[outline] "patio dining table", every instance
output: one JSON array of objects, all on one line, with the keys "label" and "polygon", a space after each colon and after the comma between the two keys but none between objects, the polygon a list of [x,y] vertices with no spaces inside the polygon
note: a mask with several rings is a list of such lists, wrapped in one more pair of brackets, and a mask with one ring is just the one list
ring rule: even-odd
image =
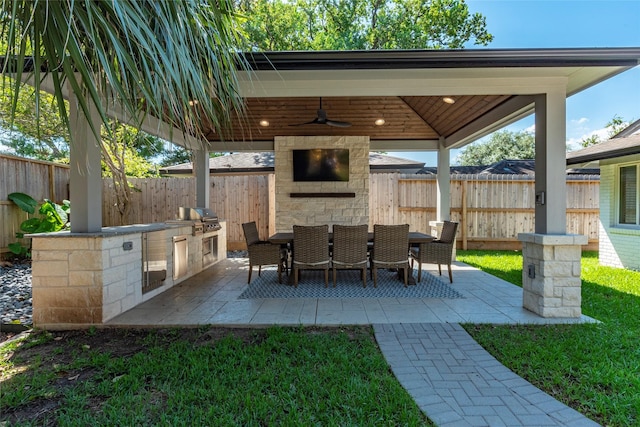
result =
[{"label": "patio dining table", "polygon": [[[422,243],[427,243],[433,241],[435,237],[421,232],[409,231],[409,245],[416,245]],[[268,240],[274,244],[293,244],[293,232],[279,232],[270,236]],[[368,232],[368,238],[369,242],[373,242],[374,234],[373,232]],[[329,241],[331,242],[333,238],[333,233],[329,233]]]},{"label": "patio dining table", "polygon": [[[279,232],[272,235],[268,239],[270,243],[282,245],[288,244],[293,250],[293,232]],[[412,246],[433,241],[435,237],[421,232],[411,231],[409,233],[409,245]],[[409,275],[408,280],[408,285],[415,285],[416,283],[412,275]],[[374,232],[368,232],[368,241],[373,243],[374,236]],[[403,280],[403,276],[402,269],[399,269],[398,273],[398,277]],[[333,233],[329,233],[329,242],[331,243],[333,239]]]}]

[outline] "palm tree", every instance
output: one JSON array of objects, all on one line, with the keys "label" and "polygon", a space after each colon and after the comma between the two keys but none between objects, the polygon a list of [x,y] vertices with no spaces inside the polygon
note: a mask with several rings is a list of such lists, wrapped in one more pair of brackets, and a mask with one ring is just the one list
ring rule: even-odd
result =
[{"label": "palm tree", "polygon": [[[238,92],[237,70],[239,65],[236,53],[240,41],[231,0],[183,0],[179,1],[149,0],[112,0],[108,1],[86,0],[0,0],[0,40],[9,40],[1,72],[15,76],[10,93],[14,112],[22,86],[20,82],[27,80],[34,85],[37,99],[44,78],[49,78],[60,115],[69,128],[68,114],[64,101],[65,83],[76,96],[81,110],[88,119],[92,103],[99,113],[104,124],[108,124],[107,106],[114,104],[139,123],[148,115],[158,117],[186,133],[197,135],[199,124],[204,118],[220,131],[233,111],[242,111],[242,100]],[[93,128],[94,133],[99,136],[100,130]]]}]

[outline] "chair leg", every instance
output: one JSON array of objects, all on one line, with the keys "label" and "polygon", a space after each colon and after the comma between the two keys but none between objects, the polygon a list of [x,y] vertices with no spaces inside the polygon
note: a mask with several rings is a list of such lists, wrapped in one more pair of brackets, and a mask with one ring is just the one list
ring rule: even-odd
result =
[{"label": "chair leg", "polygon": [[250,284],[251,280],[253,266],[250,263],[249,267],[248,278],[248,282],[246,283]]},{"label": "chair leg", "polygon": [[408,285],[408,273],[409,267],[408,262],[405,268],[404,266],[404,287],[406,288]]},{"label": "chair leg", "polygon": [[438,269],[440,277],[442,274],[441,268],[441,264],[438,264]]},{"label": "chair leg", "polygon": [[328,275],[329,271],[328,268],[324,270],[325,276],[325,288],[329,287],[328,286]]},{"label": "chair leg", "polygon": [[298,276],[299,270],[298,268],[294,266],[293,268],[294,282],[294,287],[297,288],[298,286]]},{"label": "chair leg", "polygon": [[362,270],[362,276],[363,284],[363,288],[366,288],[366,268],[365,266]]},{"label": "chair leg", "polygon": [[259,270],[258,268],[258,274],[260,278],[261,275],[261,265],[258,266]]},{"label": "chair leg", "polygon": [[280,263],[279,262],[277,266],[278,278],[278,283],[281,284],[282,282],[282,264]]},{"label": "chair leg", "polygon": [[[419,269],[418,276],[418,282],[421,282],[421,262],[418,262]],[[413,269],[413,266],[412,267]]]},{"label": "chair leg", "polygon": [[375,267],[372,267],[372,273],[374,285],[374,288],[377,288],[377,267],[373,266]]},{"label": "chair leg", "polygon": [[450,283],[454,282],[452,280],[452,275],[451,264],[448,264],[448,268]]}]

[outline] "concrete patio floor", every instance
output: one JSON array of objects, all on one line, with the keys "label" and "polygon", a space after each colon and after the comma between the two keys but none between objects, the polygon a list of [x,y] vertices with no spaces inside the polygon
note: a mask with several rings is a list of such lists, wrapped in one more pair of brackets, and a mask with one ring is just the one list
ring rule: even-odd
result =
[{"label": "concrete patio floor", "polygon": [[[372,298],[245,299],[237,299],[247,287],[248,258],[230,258],[222,261],[163,293],[109,321],[107,325],[120,326],[185,326],[190,325],[251,326],[260,327],[274,325],[316,325],[331,326],[345,324],[451,323],[538,324],[594,322],[588,316],[572,319],[553,319],[543,318],[522,308],[522,289],[509,283],[462,263],[456,262],[453,268],[454,286],[465,298],[450,299]],[[436,265],[423,265],[423,274],[428,271],[447,284],[446,269],[443,276],[438,276]],[[421,282],[416,286],[427,286]]]}]

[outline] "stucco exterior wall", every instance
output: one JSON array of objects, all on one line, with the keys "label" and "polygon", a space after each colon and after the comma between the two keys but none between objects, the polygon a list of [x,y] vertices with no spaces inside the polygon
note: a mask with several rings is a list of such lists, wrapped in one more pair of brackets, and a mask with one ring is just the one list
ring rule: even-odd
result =
[{"label": "stucco exterior wall", "polygon": [[[369,137],[357,137],[353,136],[341,137],[301,137],[275,137],[275,222],[276,232],[291,232],[293,225],[315,225],[330,224],[353,225],[368,224],[369,220]],[[293,177],[293,168],[292,149],[311,149],[309,148],[349,149],[349,181],[341,182],[294,182]],[[355,197],[318,197],[292,198],[290,193],[355,193]]]},{"label": "stucco exterior wall", "polygon": [[640,162],[640,155],[636,156],[630,156],[610,161],[601,161],[600,198],[599,243],[599,261],[602,265],[639,270],[640,266],[640,227],[626,226],[616,226],[616,174],[617,164],[636,161]]}]

